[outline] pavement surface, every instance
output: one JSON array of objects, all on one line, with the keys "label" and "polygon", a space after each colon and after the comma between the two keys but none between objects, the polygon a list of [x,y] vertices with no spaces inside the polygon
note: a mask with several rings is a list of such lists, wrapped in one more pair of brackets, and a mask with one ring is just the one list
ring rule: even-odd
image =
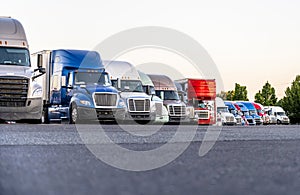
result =
[{"label": "pavement surface", "polygon": [[[99,125],[87,125],[83,126],[60,124],[40,125],[18,124],[0,124],[0,195],[20,194],[31,195],[87,194],[91,195],[96,194],[188,194],[300,194],[300,126],[294,125],[283,126],[279,125],[267,126],[240,127],[236,126],[230,127],[210,127],[180,126],[170,125],[164,126],[154,125],[150,126],[132,125],[100,125],[105,135],[99,133]],[[188,143],[187,149],[177,158],[164,166],[149,171],[128,171],[116,168],[101,161],[90,151],[88,145],[96,145],[108,150],[112,144],[107,138],[122,147],[134,151],[143,151],[154,150],[169,143],[175,149],[180,146]],[[217,141],[205,156],[199,156],[199,149],[204,140],[213,141],[217,136]],[[108,155],[119,156],[113,152]],[[211,135],[205,138],[207,131]],[[82,138],[82,132],[87,136]],[[176,135],[177,139],[173,139]]]}]

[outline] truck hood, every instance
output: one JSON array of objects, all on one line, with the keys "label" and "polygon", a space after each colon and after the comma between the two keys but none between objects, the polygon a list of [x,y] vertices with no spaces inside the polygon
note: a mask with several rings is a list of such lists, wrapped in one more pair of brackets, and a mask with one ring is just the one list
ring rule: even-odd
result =
[{"label": "truck hood", "polygon": [[92,94],[96,92],[101,92],[114,93],[118,93],[118,92],[115,88],[111,86],[95,85],[87,85],[86,88],[89,92],[91,94]]},{"label": "truck hood", "polygon": [[24,77],[31,78],[33,73],[33,69],[31,67],[21,66],[5,65],[0,65],[0,76],[22,76]]},{"label": "truck hood", "polygon": [[150,96],[145,93],[141,92],[121,92],[121,97],[126,99],[129,98],[150,98]]},{"label": "truck hood", "polygon": [[186,105],[183,103],[179,100],[165,100],[163,101],[164,105],[171,105],[173,104]]}]

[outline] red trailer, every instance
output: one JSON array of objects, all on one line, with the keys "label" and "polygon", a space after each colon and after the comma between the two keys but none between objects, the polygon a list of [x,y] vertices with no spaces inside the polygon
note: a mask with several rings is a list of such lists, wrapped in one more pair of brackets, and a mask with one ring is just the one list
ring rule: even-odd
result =
[{"label": "red trailer", "polygon": [[198,120],[198,124],[201,125],[206,125],[215,124],[216,122],[216,105],[215,101],[216,97],[216,83],[214,79],[194,79],[189,78],[185,79],[177,80],[176,82],[180,84],[184,93],[185,93],[186,97],[187,104],[188,106],[192,106],[194,109],[194,117]]}]

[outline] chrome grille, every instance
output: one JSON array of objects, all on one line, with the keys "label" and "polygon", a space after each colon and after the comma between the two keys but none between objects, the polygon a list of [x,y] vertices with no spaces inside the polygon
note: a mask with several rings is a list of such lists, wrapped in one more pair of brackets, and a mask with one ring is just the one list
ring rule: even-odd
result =
[{"label": "chrome grille", "polygon": [[129,107],[129,111],[132,112],[149,112],[150,110],[150,100],[148,99],[129,99],[128,101]]},{"label": "chrome grille", "polygon": [[248,123],[252,123],[250,124],[254,123],[253,119],[247,119]]},{"label": "chrome grille", "polygon": [[226,121],[229,122],[234,122],[234,117],[232,116],[226,116]]},{"label": "chrome grille", "polygon": [[255,118],[255,122],[259,124],[260,122],[261,124],[260,118]]},{"label": "chrome grille", "polygon": [[186,113],[186,108],[185,106],[177,105],[169,105],[169,112],[170,116],[184,116]]},{"label": "chrome grille", "polygon": [[101,93],[97,93],[95,94],[94,95],[94,99],[97,107],[98,106],[116,106],[117,102],[117,94],[113,94]]},{"label": "chrome grille", "polygon": [[241,122],[241,118],[236,118],[237,123],[240,124]]},{"label": "chrome grille", "polygon": [[8,76],[4,77],[0,77],[0,107],[25,107],[26,105],[27,95],[28,91],[29,79],[22,77],[17,77]]},{"label": "chrome grille", "polygon": [[202,111],[197,111],[198,119],[208,119],[209,117],[209,112],[206,110],[200,110]]}]

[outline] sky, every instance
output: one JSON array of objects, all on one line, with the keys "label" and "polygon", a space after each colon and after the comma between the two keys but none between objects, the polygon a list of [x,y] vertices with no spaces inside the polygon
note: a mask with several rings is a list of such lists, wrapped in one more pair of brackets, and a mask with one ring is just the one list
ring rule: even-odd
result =
[{"label": "sky", "polygon": [[99,43],[114,34],[127,29],[145,26],[160,26],[174,29],[188,35],[199,43],[206,50],[217,66],[222,78],[225,91],[234,89],[235,82],[247,86],[249,100],[253,100],[255,93],[262,89],[263,85],[268,81],[276,89],[276,95],[280,98],[284,96],[284,91],[300,72],[300,0],[253,0],[249,1],[239,0],[201,0],[193,1],[155,0],[149,1],[135,0],[121,1],[111,0],[107,1],[97,0],[74,1],[64,0],[39,1],[29,0],[24,1],[18,0],[1,2],[1,16],[10,16],[19,20],[24,26],[29,44],[31,53],[42,50],[63,48],[92,50]]}]

